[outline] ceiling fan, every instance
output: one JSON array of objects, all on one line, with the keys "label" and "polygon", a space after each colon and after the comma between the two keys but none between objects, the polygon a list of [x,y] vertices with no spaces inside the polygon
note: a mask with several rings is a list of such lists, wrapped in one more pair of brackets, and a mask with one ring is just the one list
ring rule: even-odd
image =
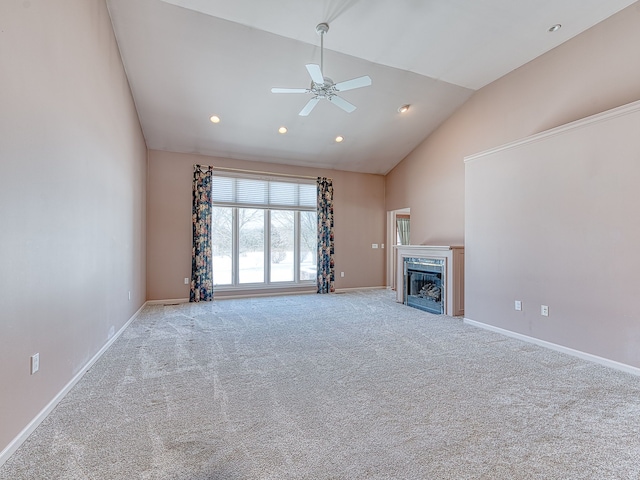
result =
[{"label": "ceiling fan", "polygon": [[324,35],[329,29],[328,23],[319,23],[316,28],[316,32],[321,36],[321,61],[320,65],[314,64],[307,64],[306,67],[312,81],[310,88],[272,88],[271,93],[311,93],[313,96],[299,113],[300,116],[307,116],[314,108],[321,99],[325,99],[349,113],[353,112],[357,107],[336,94],[338,93],[371,85],[372,82],[370,77],[365,75],[360,77],[335,84],[333,80],[323,75],[323,39]]}]

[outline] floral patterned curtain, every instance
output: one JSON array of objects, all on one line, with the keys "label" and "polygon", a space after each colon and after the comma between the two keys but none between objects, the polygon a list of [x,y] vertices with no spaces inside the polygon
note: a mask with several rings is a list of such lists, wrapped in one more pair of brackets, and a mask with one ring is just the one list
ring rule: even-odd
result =
[{"label": "floral patterned curtain", "polygon": [[190,288],[190,302],[209,301],[213,300],[213,282],[211,240],[211,216],[212,210],[211,195],[213,166],[206,166],[194,165],[192,218],[193,232],[192,263],[192,268]]},{"label": "floral patterned curtain", "polygon": [[317,264],[318,268],[317,273],[317,293],[329,293],[335,291],[334,286],[335,273],[334,270],[334,232],[333,209],[333,190],[332,179],[321,177],[317,177],[317,209],[318,227],[317,236],[318,253]]}]

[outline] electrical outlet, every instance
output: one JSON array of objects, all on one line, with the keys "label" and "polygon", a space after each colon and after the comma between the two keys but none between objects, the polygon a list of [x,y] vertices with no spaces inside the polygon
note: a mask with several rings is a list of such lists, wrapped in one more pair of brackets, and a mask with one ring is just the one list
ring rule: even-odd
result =
[{"label": "electrical outlet", "polygon": [[549,316],[549,307],[545,305],[541,305],[541,315],[544,316]]},{"label": "electrical outlet", "polygon": [[521,311],[522,309],[522,302],[518,300],[516,300],[515,303],[515,310],[517,311]]},{"label": "electrical outlet", "polygon": [[345,272],[341,272],[340,275],[342,277],[346,276],[345,275]]},{"label": "electrical outlet", "polygon": [[381,248],[384,249],[385,248],[385,244],[381,244]]},{"label": "electrical outlet", "polygon": [[32,375],[36,373],[39,369],[39,353],[37,353],[31,356],[31,373]]},{"label": "electrical outlet", "polygon": [[184,284],[187,285],[189,284],[189,279],[190,278],[186,277],[184,279]]}]

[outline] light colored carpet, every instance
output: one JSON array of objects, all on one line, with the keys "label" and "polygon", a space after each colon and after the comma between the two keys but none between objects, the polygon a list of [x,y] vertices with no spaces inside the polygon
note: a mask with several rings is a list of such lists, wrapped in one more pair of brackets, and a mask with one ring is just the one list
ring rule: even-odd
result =
[{"label": "light colored carpet", "polygon": [[379,290],[335,295],[313,295],[218,301],[208,304],[148,307],[0,470],[0,479],[569,479],[640,479],[640,378],[463,324],[461,319],[430,314],[394,303],[392,292]]}]

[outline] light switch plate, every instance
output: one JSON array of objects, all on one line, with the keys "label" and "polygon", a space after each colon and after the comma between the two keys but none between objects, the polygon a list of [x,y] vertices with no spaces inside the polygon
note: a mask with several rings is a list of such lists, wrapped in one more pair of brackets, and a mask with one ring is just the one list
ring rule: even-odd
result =
[{"label": "light switch plate", "polygon": [[31,373],[32,375],[36,373],[39,369],[39,353],[37,353],[31,356]]},{"label": "light switch plate", "polygon": [[522,302],[518,300],[516,300],[515,303],[515,310],[517,311],[521,311],[522,309]]}]

